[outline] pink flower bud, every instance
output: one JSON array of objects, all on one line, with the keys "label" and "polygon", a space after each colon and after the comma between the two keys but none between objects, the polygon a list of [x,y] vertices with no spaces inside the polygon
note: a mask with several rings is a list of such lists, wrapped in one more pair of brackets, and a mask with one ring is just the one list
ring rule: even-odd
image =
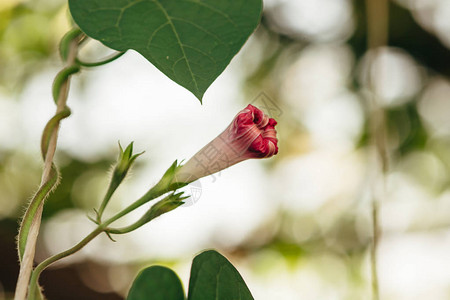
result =
[{"label": "pink flower bud", "polygon": [[181,182],[191,182],[205,176],[213,174],[242,161],[253,158],[268,158],[278,153],[277,141],[275,126],[277,123],[274,119],[270,118],[250,103],[247,107],[237,114],[230,125],[218,136],[198,152],[184,165],[177,172],[176,177],[176,181]]}]

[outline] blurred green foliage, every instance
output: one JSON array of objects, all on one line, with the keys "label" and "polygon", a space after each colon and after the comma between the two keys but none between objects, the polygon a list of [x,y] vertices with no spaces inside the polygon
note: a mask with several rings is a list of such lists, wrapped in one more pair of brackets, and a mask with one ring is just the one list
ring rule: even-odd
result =
[{"label": "blurred green foliage", "polygon": [[66,1],[34,1],[4,0],[0,6],[0,88],[4,91],[13,94],[20,93],[29,78],[44,67],[56,62],[57,53],[55,50],[59,41],[68,28],[70,23],[67,17],[66,5]]},{"label": "blurred green foliage", "polygon": [[[390,0],[389,41],[390,46],[401,48],[419,63],[424,74],[422,86],[409,100],[385,108],[388,131],[388,136],[393,171],[405,170],[422,185],[427,185],[436,176],[442,177],[427,186],[435,196],[450,188],[450,145],[448,139],[437,137],[420,115],[418,104],[425,90],[436,76],[448,80],[450,76],[450,51],[435,35],[418,24],[411,11]],[[360,215],[362,194],[348,201],[353,205],[353,209],[335,209],[332,201],[313,212],[300,215],[281,209],[266,224],[262,224],[253,236],[234,249],[227,250],[237,257],[252,257],[258,270],[262,272],[271,261],[267,259],[273,251],[294,267],[325,254],[342,262],[358,288],[364,285],[361,266],[364,262],[370,242],[370,223],[367,215]],[[0,4],[0,92],[11,96],[11,102],[22,91],[31,75],[60,64],[57,58],[57,43],[69,26],[66,1],[9,1]],[[280,142],[280,152],[276,160],[271,160],[269,164],[273,168],[285,159],[302,155],[309,150],[308,133],[302,120],[291,111],[283,94],[281,82],[288,76],[287,72],[292,63],[302,55],[305,48],[318,42],[301,35],[291,34],[274,25],[273,7],[264,12],[262,23],[253,37],[254,48],[261,52],[251,68],[245,69],[242,87],[247,98],[253,97],[256,91],[265,91],[277,105],[284,110],[280,126],[283,138]],[[9,238],[1,240],[1,249],[14,249],[13,237],[17,228],[12,225],[22,212],[22,208],[39,183],[41,165],[37,154],[25,153],[19,149],[11,150],[3,149],[0,140],[0,203],[4,206],[0,209],[1,231]],[[85,199],[85,195],[104,193],[99,184],[115,157],[99,157],[94,161],[84,161],[59,152],[62,182],[47,202],[43,219],[48,219],[64,209],[79,208],[88,211],[100,199]],[[338,42],[349,47],[355,59],[346,88],[357,94],[365,115],[364,125],[355,148],[362,151],[369,145],[370,137],[367,108],[358,71],[358,66],[367,50],[366,13],[363,1],[353,0],[352,4],[355,27],[349,38]],[[426,159],[408,164],[408,160],[418,153],[425,153],[436,159],[445,172],[436,175]],[[252,52],[243,50],[241,61],[255,59]],[[450,220],[440,221],[430,226],[449,227]],[[316,220],[317,215],[327,216],[326,227]],[[16,261],[0,261],[0,265],[11,267]],[[7,293],[11,291],[11,283],[2,282]],[[258,259],[258,253],[265,257],[264,263]],[[327,275],[327,271],[322,269],[321,274]],[[309,233],[303,235],[306,227]],[[360,299],[356,296],[348,299]]]}]

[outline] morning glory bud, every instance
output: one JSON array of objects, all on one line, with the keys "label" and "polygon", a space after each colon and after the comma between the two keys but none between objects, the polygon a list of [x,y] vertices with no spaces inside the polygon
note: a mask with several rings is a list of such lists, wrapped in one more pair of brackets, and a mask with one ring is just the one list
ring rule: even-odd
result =
[{"label": "morning glory bud", "polygon": [[278,153],[278,146],[277,133],[274,127],[277,123],[274,119],[267,116],[261,110],[250,104],[247,107],[237,114],[229,126],[223,132],[194,155],[189,161],[176,171],[176,181],[189,183],[203,177],[220,171],[244,160],[255,158],[268,158]]}]

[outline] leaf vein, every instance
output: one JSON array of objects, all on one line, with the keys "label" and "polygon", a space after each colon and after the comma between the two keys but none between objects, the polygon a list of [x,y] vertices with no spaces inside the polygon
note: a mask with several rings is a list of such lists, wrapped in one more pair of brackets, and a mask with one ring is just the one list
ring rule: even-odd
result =
[{"label": "leaf vein", "polygon": [[159,31],[167,25],[169,25],[169,22],[166,22],[161,25],[156,29],[155,30],[149,38],[149,40],[147,44],[147,48],[149,48],[154,37]]},{"label": "leaf vein", "polygon": [[122,30],[120,26],[120,23],[123,17],[124,12],[129,8],[141,2],[143,2],[146,0],[134,0],[136,1],[128,2],[130,3],[120,9],[120,13],[116,22],[114,26],[114,27],[118,28],[119,36],[122,37]]},{"label": "leaf vein", "polygon": [[224,44],[224,43],[218,36],[214,34],[202,27],[196,24],[195,23],[188,20],[182,19],[183,18],[172,17],[173,20],[175,20],[183,22],[191,25],[197,28],[207,34],[211,36],[217,40],[221,43]]},{"label": "leaf vein", "polygon": [[195,78],[188,60],[181,41],[177,31],[172,21],[171,17],[170,17],[165,9],[158,0],[154,0],[155,2],[163,13],[168,21],[177,40],[179,44],[179,46],[186,61],[189,72],[191,76],[197,92],[199,92],[199,88],[197,82]]},{"label": "leaf vein", "polygon": [[238,27],[239,27],[231,18],[229,15],[215,8],[210,6],[207,4],[206,3],[189,0],[180,0],[182,1],[191,3],[199,5],[207,8],[214,12],[219,14],[226,18],[233,26]]},{"label": "leaf vein", "polygon": [[192,46],[191,46],[184,44],[183,45],[184,48],[188,48],[193,50],[203,55],[208,58],[217,66],[217,63],[215,59],[209,54],[199,49]]}]

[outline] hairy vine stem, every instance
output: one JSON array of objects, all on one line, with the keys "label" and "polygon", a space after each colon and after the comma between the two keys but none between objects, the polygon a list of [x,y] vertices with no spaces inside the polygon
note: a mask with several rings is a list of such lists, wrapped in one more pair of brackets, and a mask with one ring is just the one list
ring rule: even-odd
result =
[{"label": "hairy vine stem", "polygon": [[[30,282],[34,289],[29,289],[30,281],[33,271],[33,266],[37,240],[39,231],[44,203],[52,190],[58,185],[59,179],[59,173],[53,161],[56,149],[58,134],[61,120],[68,117],[71,113],[67,105],[68,95],[71,75],[80,71],[80,67],[93,67],[103,65],[113,61],[122,56],[126,52],[120,52],[110,57],[98,62],[87,63],[83,62],[78,59],[78,52],[80,45],[86,40],[86,36],[79,28],[73,28],[61,39],[60,48],[60,53],[61,57],[66,63],[66,67],[61,70],[54,79],[52,93],[56,108],[55,115],[49,120],[44,129],[41,140],[41,150],[44,163],[40,187],[33,197],[29,204],[22,220],[17,241],[20,264],[20,269],[15,294],[15,300],[26,300],[28,290],[29,292],[28,298],[34,299],[38,294],[43,297],[38,287],[37,282]],[[103,228],[99,224],[99,229]]]},{"label": "hairy vine stem", "polygon": [[[45,153],[43,153],[44,159],[44,166],[41,179],[41,188],[49,185],[49,181],[53,183],[47,192],[42,197],[40,202],[31,218],[28,230],[26,234],[26,238],[24,248],[22,254],[19,244],[19,257],[21,260],[19,275],[16,287],[15,296],[14,300],[25,300],[27,295],[28,286],[33,266],[37,239],[39,232],[45,196],[46,197],[49,191],[57,185],[58,177],[59,176],[53,163],[57,143],[57,139],[61,117],[51,127],[45,126],[51,129],[46,146]],[[56,100],[56,112],[55,116],[62,115],[67,111],[66,105],[68,96],[69,86],[69,77],[61,84]],[[72,39],[69,45],[69,49],[67,59],[67,67],[74,66],[77,55],[79,43],[78,39]],[[31,206],[35,203],[33,198],[31,202],[24,219],[25,220],[29,211]],[[21,231],[24,229],[24,222],[22,222]],[[44,130],[44,136],[47,130]],[[50,123],[54,118],[49,121]],[[20,232],[19,237],[20,240]]]},{"label": "hairy vine stem", "polygon": [[102,223],[97,224],[96,228],[78,243],[72,247],[60,253],[53,255],[42,262],[32,271],[29,288],[29,300],[37,300],[36,297],[39,277],[43,270],[52,264],[79,251],[91,241],[103,232],[109,235],[110,232],[116,234],[123,234],[136,229],[159,215],[177,207],[182,204],[181,200],[188,198],[186,197],[181,197],[182,193],[176,194],[172,194],[166,198],[173,200],[174,205],[171,209],[162,211],[152,215],[149,219],[142,222],[139,221],[136,223],[126,227],[122,230],[118,229],[112,229],[108,228],[109,225],[125,215],[146,203],[164,194],[173,189],[169,188],[161,189],[156,185],[135,202]]},{"label": "hairy vine stem", "polygon": [[[370,130],[372,138],[372,144],[376,151],[375,155],[377,164],[375,167],[377,175],[372,186],[373,191],[372,200],[372,242],[370,248],[371,281],[372,291],[372,300],[380,300],[377,264],[377,250],[381,232],[379,222],[379,211],[382,199],[386,197],[386,177],[389,167],[388,155],[386,137],[386,126],[385,113],[380,100],[373,88],[373,78],[369,74],[369,83],[371,112],[370,119]],[[388,10],[389,0],[366,0],[367,23],[368,27],[367,34],[367,39],[368,49],[373,51],[374,58],[381,46],[386,46],[388,42],[389,8]],[[369,71],[373,66],[373,60],[369,60]]]}]

